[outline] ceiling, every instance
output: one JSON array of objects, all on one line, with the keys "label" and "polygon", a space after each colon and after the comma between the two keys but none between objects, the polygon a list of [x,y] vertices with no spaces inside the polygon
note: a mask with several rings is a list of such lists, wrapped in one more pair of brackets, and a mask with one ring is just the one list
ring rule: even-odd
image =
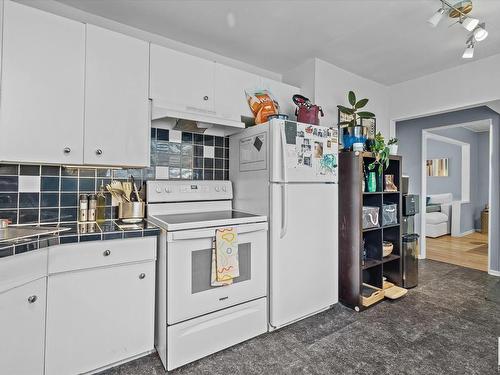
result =
[{"label": "ceiling", "polygon": [[[439,0],[364,0],[331,1],[243,0],[238,1],[212,0],[167,0],[57,0],[62,3],[150,32],[207,50],[275,72],[282,73],[300,64],[309,58],[318,57],[344,69],[386,85],[394,84],[469,62],[461,58],[468,32],[459,25],[450,26],[452,21],[445,18],[435,30],[425,22],[440,6]],[[484,41],[477,44],[474,60],[500,53],[500,0],[474,0],[474,8],[471,15],[485,22],[490,36]]]},{"label": "ceiling", "polygon": [[471,131],[476,132],[488,132],[490,129],[490,122],[488,121],[478,121],[476,122],[471,123],[464,125],[463,126],[463,127]]}]

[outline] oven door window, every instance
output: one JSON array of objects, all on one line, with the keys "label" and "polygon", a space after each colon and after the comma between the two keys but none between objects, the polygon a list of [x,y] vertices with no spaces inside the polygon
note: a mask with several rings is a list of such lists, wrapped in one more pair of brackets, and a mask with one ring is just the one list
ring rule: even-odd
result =
[{"label": "oven door window", "polygon": [[[192,267],[191,272],[192,280],[191,284],[192,288],[192,294],[202,292],[214,288],[221,288],[211,286],[211,273],[212,253],[212,249],[205,249],[191,252],[192,258]],[[240,276],[232,280],[234,284],[251,279],[251,243],[238,244],[238,256]]]}]

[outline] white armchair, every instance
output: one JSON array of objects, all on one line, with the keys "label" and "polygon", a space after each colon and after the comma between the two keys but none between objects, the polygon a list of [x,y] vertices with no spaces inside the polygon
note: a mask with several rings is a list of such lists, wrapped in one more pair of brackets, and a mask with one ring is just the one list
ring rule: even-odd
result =
[{"label": "white armchair", "polygon": [[440,205],[440,212],[426,212],[426,236],[434,238],[445,235],[451,233],[452,207],[453,197],[451,193],[447,193],[443,194],[428,195],[430,199],[428,203]]}]

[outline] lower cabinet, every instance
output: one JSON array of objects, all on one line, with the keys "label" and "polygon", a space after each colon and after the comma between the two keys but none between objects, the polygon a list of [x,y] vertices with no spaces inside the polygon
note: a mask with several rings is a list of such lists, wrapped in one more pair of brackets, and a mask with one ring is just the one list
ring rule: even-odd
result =
[{"label": "lower cabinet", "polygon": [[46,299],[46,276],[39,279],[0,293],[0,374],[33,375],[44,373],[44,346]]},{"label": "lower cabinet", "polygon": [[153,349],[154,335],[155,267],[155,260],[142,262],[66,272],[50,275],[48,281],[46,350],[45,375],[76,374],[91,371],[149,351]]}]

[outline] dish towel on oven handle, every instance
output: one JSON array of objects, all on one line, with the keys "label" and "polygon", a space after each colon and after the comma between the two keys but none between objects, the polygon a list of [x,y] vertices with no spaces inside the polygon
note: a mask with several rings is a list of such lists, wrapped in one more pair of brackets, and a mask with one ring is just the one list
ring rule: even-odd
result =
[{"label": "dish towel on oven handle", "polygon": [[233,279],[239,276],[238,242],[238,236],[236,228],[222,228],[216,230],[215,241],[213,242],[212,253],[211,280],[211,286],[218,286],[229,285],[233,283]]}]

